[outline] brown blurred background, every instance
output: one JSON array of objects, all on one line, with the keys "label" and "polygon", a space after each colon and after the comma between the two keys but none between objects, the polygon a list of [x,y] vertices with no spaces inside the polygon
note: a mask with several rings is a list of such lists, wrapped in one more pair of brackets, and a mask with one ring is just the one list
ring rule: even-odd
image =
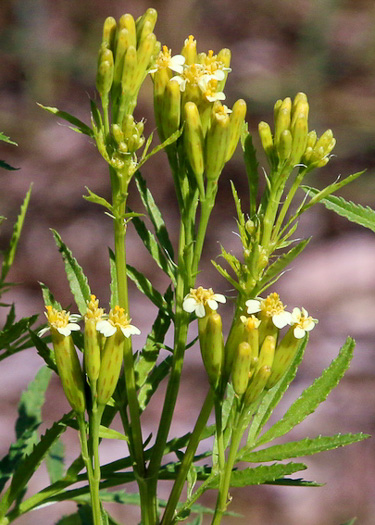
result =
[{"label": "brown blurred background", "polygon": [[[126,11],[138,16],[151,6],[160,12],[155,34],[177,54],[189,33],[197,38],[200,51],[230,47],[234,59],[226,90],[229,106],[240,96],[247,101],[249,126],[258,147],[257,122],[271,119],[274,100],[306,91],[310,102],[310,127],[320,134],[330,126],[337,140],[336,154],[327,167],[310,176],[308,183],[318,186],[367,167],[367,174],[340,193],[347,199],[375,208],[375,5],[373,0],[174,0],[136,1],[0,0],[0,130],[19,143],[19,147],[1,145],[0,157],[21,170],[13,172],[1,171],[0,213],[9,218],[1,230],[1,247],[6,247],[19,207],[30,183],[34,183],[31,203],[14,268],[8,278],[20,283],[5,299],[16,302],[18,317],[44,311],[38,281],[45,282],[64,306],[72,302],[61,261],[49,228],[57,229],[87,273],[92,289],[104,304],[109,300],[109,276],[107,246],[111,244],[111,222],[99,208],[82,200],[85,186],[106,197],[110,195],[107,168],[89,138],[70,131],[65,124],[39,109],[36,102],[66,110],[89,123],[89,97],[94,97],[95,68],[102,23],[106,16],[120,17]],[[290,434],[293,439],[340,432],[374,432],[375,380],[374,352],[375,272],[375,234],[347,222],[320,207],[302,218],[300,236],[314,236],[307,250],[275,287],[289,307],[304,305],[320,321],[311,338],[306,358],[282,405],[284,409],[334,358],[348,334],[358,341],[353,363],[342,383],[321,408]],[[233,491],[234,501],[229,509],[242,514],[243,518],[225,518],[224,524],[281,525],[336,525],[358,515],[358,524],[374,524],[375,506],[375,463],[372,439],[357,445],[307,458],[304,478],[326,483],[324,488],[303,489],[266,486]],[[229,181],[233,179],[247,208],[246,180],[239,150],[221,177],[218,204],[208,234],[200,283],[227,293],[227,285],[212,268],[210,260],[219,254],[219,243],[239,254]],[[1,362],[0,379],[1,412],[0,453],[5,454],[13,437],[16,408],[21,391],[42,363],[33,349]],[[192,349],[187,357],[174,431],[182,434],[192,425],[208,386],[197,349]],[[171,230],[174,242],[177,237],[174,192],[165,156],[162,152],[142,170]],[[129,261],[147,274],[161,291],[167,286],[130,227],[128,243]],[[131,289],[132,318],[143,330],[140,346],[155,314],[137,290]],[[74,504],[58,505],[21,517],[17,523],[56,523],[59,516],[74,511]],[[48,392],[45,416],[48,426],[68,408],[55,377]],[[154,129],[151,80],[146,80],[135,116],[147,118],[147,133]],[[162,396],[151,405],[144,417],[145,435],[155,431]],[[112,509],[122,523],[137,524],[138,514],[134,507]],[[123,444],[112,442],[101,447],[104,461],[122,456]],[[68,431],[65,438],[68,462],[78,451],[76,434]],[[30,491],[40,490],[47,482],[44,470],[31,485]],[[135,190],[130,197],[132,209],[143,211]],[[231,303],[223,311],[230,323]],[[213,505],[214,494],[208,494],[204,502]],[[160,495],[167,496],[167,486]],[[266,162],[260,153],[261,166]]]}]

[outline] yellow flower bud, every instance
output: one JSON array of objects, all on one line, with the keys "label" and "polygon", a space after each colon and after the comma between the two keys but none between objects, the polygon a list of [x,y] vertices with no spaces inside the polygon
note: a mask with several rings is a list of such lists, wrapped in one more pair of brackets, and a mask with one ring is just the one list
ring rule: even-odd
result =
[{"label": "yellow flower bud", "polygon": [[121,16],[121,17],[118,24],[119,26],[119,30],[125,29],[128,31],[129,45],[130,45],[136,48],[137,44],[136,33],[136,27],[134,19],[132,15],[130,14],[125,14]]},{"label": "yellow flower bud", "polygon": [[124,134],[119,125],[115,124],[113,124],[111,128],[113,137],[118,145],[124,141]]},{"label": "yellow flower bud", "polygon": [[193,36],[191,34],[185,41],[181,53],[185,58],[185,64],[188,65],[195,64],[197,61],[197,43]]},{"label": "yellow flower bud", "polygon": [[306,147],[309,148],[314,148],[315,145],[317,141],[317,134],[315,130],[313,130],[309,132],[307,136],[307,143]]},{"label": "yellow flower bud", "polygon": [[82,369],[75,349],[73,341],[71,336],[65,336],[59,333],[55,330],[51,329],[51,333],[52,341],[55,353],[57,368],[62,383],[63,389],[69,403],[74,411],[80,414],[84,413],[86,404]]},{"label": "yellow flower bud", "polygon": [[121,81],[122,89],[122,93],[132,96],[136,95],[136,79],[135,79],[137,67],[137,54],[136,50],[134,46],[129,46],[125,55],[123,72]]},{"label": "yellow flower bud", "polygon": [[115,89],[116,89],[120,86],[123,73],[124,63],[124,58],[127,50],[131,43],[129,32],[127,29],[124,28],[119,31],[117,39],[115,58],[114,73],[114,77],[113,81]]},{"label": "yellow flower bud", "polygon": [[281,134],[277,145],[277,149],[278,157],[281,163],[283,163],[289,159],[291,153],[292,147],[292,136],[290,131],[288,130],[284,130]]},{"label": "yellow flower bud", "polygon": [[256,373],[251,380],[248,386],[244,396],[244,402],[245,406],[249,406],[249,405],[257,400],[262,393],[266,385],[271,373],[271,369],[266,366],[262,366]]},{"label": "yellow flower bud", "polygon": [[179,129],[180,125],[181,111],[181,96],[180,87],[177,81],[169,81],[166,87],[163,100],[164,105],[163,110],[162,123],[164,136],[168,138],[170,136]]},{"label": "yellow flower bud", "polygon": [[304,153],[306,149],[308,128],[307,114],[305,112],[301,112],[296,118],[294,124],[292,128],[292,135],[293,137],[292,150],[290,158],[290,164],[294,166],[295,165],[300,163]]},{"label": "yellow flower bud", "polygon": [[[157,11],[153,8],[149,8],[143,15],[136,20],[136,30],[138,45],[142,42],[143,38],[147,37],[149,33],[144,36],[144,31],[145,25],[150,29],[150,33],[152,32],[156,24],[157,18]],[[146,32],[147,34],[147,29]]]},{"label": "yellow flower bud", "polygon": [[258,370],[264,366],[271,368],[273,363],[275,353],[276,341],[275,336],[266,336],[261,347],[258,360],[257,369]]},{"label": "yellow flower bud", "polygon": [[243,129],[244,120],[246,115],[246,108],[247,110],[246,102],[242,99],[237,100],[233,106],[231,115],[230,116],[229,139],[229,143],[226,158],[227,163],[233,155],[237,146],[239,140]]},{"label": "yellow flower bud", "polygon": [[281,134],[286,130],[289,130],[291,122],[291,112],[292,104],[291,99],[288,97],[284,99],[284,100],[280,106],[277,113],[277,117],[275,121],[275,136],[274,140],[276,147],[279,143]]},{"label": "yellow flower bud", "polygon": [[192,102],[185,103],[184,112],[184,118],[185,122],[184,133],[184,146],[187,157],[192,170],[196,178],[199,189],[201,194],[204,194],[203,176],[204,168],[204,143],[202,126],[198,109],[196,105]]},{"label": "yellow flower bud", "polygon": [[295,356],[302,339],[297,339],[293,336],[294,329],[293,325],[288,331],[279,344],[276,349],[274,360],[272,366],[272,371],[267,382],[267,389],[271,388],[282,378],[289,368]]},{"label": "yellow flower bud", "polygon": [[108,94],[111,89],[113,80],[114,70],[113,55],[112,51],[102,46],[99,52],[99,56],[97,73],[96,82],[96,87],[98,91],[101,96]]},{"label": "yellow flower bud", "polygon": [[238,345],[235,353],[232,368],[232,375],[231,373],[233,387],[236,394],[240,396],[240,395],[244,394],[247,388],[249,380],[250,367],[252,358],[252,350],[250,346],[247,342],[243,342]]},{"label": "yellow flower bud", "polygon": [[97,400],[99,405],[106,405],[115,391],[120,373],[123,359],[123,347],[125,338],[120,329],[118,329],[114,335],[107,337],[105,343],[102,354],[100,370],[97,385]]},{"label": "yellow flower bud", "polygon": [[140,42],[137,51],[137,67],[135,77],[136,90],[137,92],[146,75],[148,69],[150,65],[151,58],[154,54],[156,42],[156,37],[154,33],[150,33]]},{"label": "yellow flower bud", "polygon": [[211,120],[211,126],[207,132],[205,144],[205,173],[208,180],[216,181],[219,177],[224,166],[228,148],[229,138],[230,117],[228,115],[225,111],[225,107],[219,104],[213,109]]},{"label": "yellow flower bud", "polygon": [[222,330],[222,323],[221,316],[216,312],[214,311],[204,318],[199,318],[198,323],[200,345],[203,362],[211,385],[215,390],[219,386],[224,362],[224,346]]},{"label": "yellow flower bud", "polygon": [[263,149],[268,157],[271,157],[274,151],[273,141],[272,134],[269,124],[263,121],[259,123],[258,128],[259,133]]},{"label": "yellow flower bud", "polygon": [[112,17],[107,17],[104,23],[103,28],[103,34],[102,41],[108,48],[109,49],[114,50],[114,45],[116,33],[116,25],[117,27],[116,20]]}]

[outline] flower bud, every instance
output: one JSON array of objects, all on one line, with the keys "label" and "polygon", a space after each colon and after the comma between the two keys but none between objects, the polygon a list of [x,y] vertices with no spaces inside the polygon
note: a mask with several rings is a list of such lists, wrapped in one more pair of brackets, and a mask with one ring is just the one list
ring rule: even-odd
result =
[{"label": "flower bud", "polygon": [[197,61],[197,43],[193,36],[191,34],[185,41],[181,53],[185,58],[185,64],[188,65],[195,64]]},{"label": "flower bud", "polygon": [[136,48],[137,44],[136,33],[136,27],[134,19],[132,15],[130,14],[125,14],[123,15],[122,15],[119,21],[119,31],[123,30],[121,29],[125,29],[128,31],[129,45],[130,45]]},{"label": "flower bud", "polygon": [[258,128],[259,133],[263,149],[268,157],[272,156],[274,150],[273,145],[273,140],[271,130],[269,124],[263,121],[259,123]]},{"label": "flower bud", "polygon": [[271,336],[266,336],[261,347],[258,360],[257,368],[258,370],[264,366],[266,366],[271,369],[273,363],[275,352],[276,341],[275,337]]},{"label": "flower bud", "polygon": [[224,361],[224,346],[222,330],[222,322],[221,317],[217,312],[213,311],[207,316],[198,320],[200,346],[203,362],[211,385],[215,390],[218,386],[221,378]]},{"label": "flower bud", "polygon": [[119,31],[117,39],[115,58],[114,73],[114,77],[113,81],[115,89],[116,89],[120,86],[123,73],[124,63],[124,58],[127,50],[131,43],[129,32],[127,29],[124,28]]},{"label": "flower bud", "polygon": [[232,372],[231,374],[233,387],[236,394],[240,396],[245,393],[248,385],[250,368],[252,356],[252,350],[248,342],[243,342],[238,345],[235,353],[232,368]]},{"label": "flower bud", "polygon": [[136,95],[136,82],[135,78],[137,67],[137,54],[136,50],[134,46],[129,46],[125,55],[123,72],[121,81],[122,89],[122,93],[132,96]]},{"label": "flower bud", "polygon": [[163,110],[162,124],[164,136],[168,138],[175,132],[179,129],[180,125],[181,109],[181,95],[180,88],[178,82],[174,81],[169,81],[166,87],[163,100],[164,105]]},{"label": "flower bud", "polygon": [[289,159],[292,149],[292,136],[290,131],[289,130],[285,130],[281,133],[279,141],[277,145],[277,151],[279,160],[283,163]]},{"label": "flower bud", "polygon": [[117,27],[116,20],[112,17],[107,17],[104,23],[103,28],[103,34],[102,41],[108,48],[109,49],[114,50],[114,45],[116,33],[116,25]]},{"label": "flower bud", "polygon": [[[157,18],[157,11],[153,8],[149,8],[143,15],[136,20],[136,28],[137,40],[140,44],[153,30],[156,24]],[[147,28],[145,32],[145,26],[150,29],[150,33],[147,33]]]},{"label": "flower bud", "polygon": [[124,134],[121,129],[119,125],[115,124],[113,124],[111,128],[113,137],[118,145],[124,141]]},{"label": "flower bud", "polygon": [[244,402],[245,406],[249,406],[249,405],[257,400],[262,393],[266,385],[271,373],[271,369],[266,366],[262,366],[256,373],[251,380],[248,386],[244,396]]},{"label": "flower bud", "polygon": [[280,139],[281,134],[286,130],[289,130],[291,122],[291,112],[292,104],[291,99],[288,97],[284,99],[284,100],[280,106],[277,113],[277,117],[275,121],[275,145],[278,146]]},{"label": "flower bud", "polygon": [[239,140],[242,132],[244,120],[246,115],[246,108],[247,110],[246,102],[242,99],[238,99],[233,106],[231,115],[230,115],[229,138],[228,150],[225,161],[228,162],[233,155],[237,146]]},{"label": "flower bud", "polygon": [[85,409],[85,396],[83,374],[73,341],[71,336],[64,336],[60,334],[55,330],[51,330],[52,341],[55,353],[57,368],[62,383],[63,389],[69,403],[74,411],[80,414],[84,413]]},{"label": "flower bud", "polygon": [[184,134],[184,146],[187,157],[192,170],[196,178],[199,189],[201,194],[204,194],[203,176],[204,168],[204,144],[202,126],[198,109],[196,105],[192,102],[186,102],[184,109],[184,117],[185,121]]},{"label": "flower bud", "polygon": [[101,363],[97,386],[97,400],[99,405],[106,405],[115,391],[120,373],[122,364],[123,356],[124,336],[118,328],[114,334],[106,339],[101,358]]},{"label": "flower bud", "polygon": [[205,173],[208,180],[216,181],[219,177],[224,166],[227,153],[229,138],[229,133],[230,119],[223,106],[220,104],[213,109],[211,120],[211,126],[206,135],[205,154]]},{"label": "flower bud", "polygon": [[306,148],[307,140],[308,127],[307,114],[302,111],[296,118],[294,124],[292,128],[292,134],[293,138],[292,149],[290,160],[291,165],[295,165],[300,163]]},{"label": "flower bud", "polygon": [[281,341],[277,347],[276,350],[272,367],[272,371],[267,382],[267,388],[270,389],[282,378],[289,368],[297,352],[301,339],[295,339],[293,332],[295,327],[291,327]]},{"label": "flower bud", "polygon": [[97,73],[96,82],[96,87],[101,97],[108,94],[111,89],[113,80],[114,70],[113,56],[112,51],[102,46],[99,52],[99,56]]},{"label": "flower bud", "polygon": [[149,68],[151,59],[154,53],[156,42],[156,37],[154,33],[150,33],[141,41],[137,50],[137,67],[135,76],[136,92],[137,92],[147,73],[147,69]]}]

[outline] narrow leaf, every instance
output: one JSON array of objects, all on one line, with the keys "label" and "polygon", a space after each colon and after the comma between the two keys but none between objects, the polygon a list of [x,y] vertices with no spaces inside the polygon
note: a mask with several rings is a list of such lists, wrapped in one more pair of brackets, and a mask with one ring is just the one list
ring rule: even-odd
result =
[{"label": "narrow leaf", "polygon": [[106,208],[112,213],[113,213],[113,207],[105,198],[101,197],[93,192],[86,186],[85,188],[89,194],[90,195],[83,195],[83,198],[88,201],[102,206]]},{"label": "narrow leaf", "polygon": [[109,248],[110,266],[110,271],[111,279],[110,288],[111,292],[110,307],[113,308],[117,305],[119,304],[118,293],[118,286],[116,266],[115,255],[113,251]]},{"label": "narrow leaf", "polygon": [[87,135],[91,137],[94,135],[90,127],[77,118],[65,111],[61,111],[54,107],[43,106],[42,104],[38,103],[37,105],[48,112],[53,114],[60,118],[65,120],[74,126],[71,129]]},{"label": "narrow leaf", "polygon": [[21,168],[16,168],[12,166],[8,163],[2,160],[0,160],[0,167],[8,171],[16,171],[20,169]]},{"label": "narrow leaf", "polygon": [[291,442],[279,445],[272,446],[258,451],[247,451],[245,446],[238,454],[238,460],[251,462],[253,463],[273,461],[279,461],[292,458],[316,454],[317,453],[334,449],[364,440],[371,436],[362,433],[354,434],[339,434],[332,436],[319,436],[315,438],[306,438],[299,441]]},{"label": "narrow leaf", "polygon": [[248,132],[243,135],[241,140],[244,156],[246,171],[248,179],[249,189],[250,207],[249,205],[250,217],[252,217],[256,212],[256,202],[257,194],[258,190],[259,178],[258,168],[259,164],[256,157],[256,151],[253,144],[251,134]]},{"label": "narrow leaf", "polygon": [[61,304],[57,301],[52,293],[49,289],[44,283],[40,282],[39,283],[41,287],[44,303],[47,306],[51,306],[56,309],[61,311],[62,307]]},{"label": "narrow leaf", "polygon": [[13,141],[2,132],[0,132],[0,141],[3,141],[9,144],[11,144],[17,146],[19,145],[17,143]]},{"label": "narrow leaf", "polygon": [[266,443],[289,432],[294,427],[302,421],[311,413],[315,411],[319,404],[325,400],[330,392],[338,383],[349,366],[355,345],[354,339],[348,338],[344,346],[342,347],[338,356],[323,373],[320,377],[316,379],[312,385],[306,389],[296,401],[292,404],[283,417],[264,434],[259,438],[258,445]]},{"label": "narrow leaf", "polygon": [[64,477],[64,445],[62,441],[58,438],[53,444],[48,451],[46,458],[46,465],[51,485]]},{"label": "narrow leaf", "polygon": [[150,191],[147,187],[146,182],[142,177],[139,171],[135,175],[136,184],[143,203],[148,213],[150,219],[155,229],[155,234],[161,245],[166,252],[169,259],[173,261],[174,257],[174,253],[173,249],[164,220],[163,219],[160,211],[156,204]]},{"label": "narrow leaf", "polygon": [[137,270],[132,266],[128,264],[127,267],[127,274],[130,278],[136,285],[139,290],[143,293],[160,309],[162,309],[168,312],[170,310],[170,306],[165,300],[161,293],[156,290],[151,283],[142,273]]},{"label": "narrow leaf", "polygon": [[36,320],[38,316],[36,315],[31,317],[26,317],[15,323],[7,329],[0,332],[0,350],[8,350],[0,355],[0,361],[9,355],[12,355],[21,349],[14,347],[10,346],[15,343],[27,332],[30,327]]},{"label": "narrow leaf", "polygon": [[13,233],[9,245],[8,249],[5,251],[4,258],[2,265],[1,278],[2,282],[5,279],[8,272],[13,263],[16,251],[20,237],[31,195],[32,184],[29,189],[21,206],[19,215],[13,228]]},{"label": "narrow leaf", "polygon": [[64,261],[66,274],[67,276],[71,291],[75,299],[78,308],[81,315],[85,315],[87,308],[87,301],[89,301],[91,293],[87,278],[84,274],[81,267],[73,256],[72,253],[63,242],[60,235],[55,230],[51,230],[54,236],[57,245]]},{"label": "narrow leaf", "polygon": [[48,347],[48,345],[34,332],[30,330],[30,337],[38,353],[42,358],[50,369],[57,373],[57,367],[56,365],[54,351]]},{"label": "narrow leaf", "polygon": [[113,429],[108,428],[102,425],[100,425],[99,433],[99,437],[101,438],[108,439],[112,439],[128,441],[127,437],[123,434]]},{"label": "narrow leaf", "polygon": [[140,391],[138,396],[140,409],[143,411],[146,407],[152,396],[154,394],[162,380],[166,377],[170,370],[172,362],[172,356],[167,356],[159,365],[155,366]]}]

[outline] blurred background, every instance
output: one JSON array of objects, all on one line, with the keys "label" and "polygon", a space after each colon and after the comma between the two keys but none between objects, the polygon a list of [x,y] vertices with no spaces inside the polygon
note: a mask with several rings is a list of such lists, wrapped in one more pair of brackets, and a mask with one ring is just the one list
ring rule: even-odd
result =
[{"label": "blurred background", "polygon": [[[247,101],[249,127],[259,148],[257,125],[260,120],[271,121],[274,101],[304,90],[310,101],[310,127],[320,133],[331,127],[337,140],[335,156],[326,167],[309,176],[307,183],[317,187],[366,168],[366,174],[341,192],[342,197],[375,208],[375,5],[373,0],[156,0],[101,1],[97,0],[0,0],[0,130],[17,142],[19,147],[1,144],[0,157],[20,170],[11,172],[1,170],[0,213],[9,219],[1,228],[0,247],[6,248],[20,204],[29,186],[33,182],[31,203],[15,263],[9,279],[20,284],[5,297],[8,302],[15,302],[18,317],[44,312],[38,281],[45,282],[64,306],[72,303],[62,264],[49,228],[57,229],[86,272],[92,289],[105,305],[109,300],[109,270],[107,248],[112,231],[111,220],[97,207],[81,199],[86,187],[108,198],[109,182],[106,165],[89,139],[68,129],[65,123],[42,111],[36,103],[58,107],[90,123],[89,97],[95,97],[95,69],[103,19],[109,15],[119,18],[125,11],[139,17],[149,6],[158,9],[157,38],[178,54],[189,33],[197,37],[199,51],[229,47],[232,52],[232,70],[226,88],[228,106],[241,97]],[[290,434],[291,439],[344,432],[374,432],[375,422],[375,239],[374,234],[336,216],[320,206],[303,217],[299,237],[313,236],[313,241],[275,288],[290,308],[302,305],[320,321],[310,340],[307,355],[278,415],[330,363],[349,334],[358,341],[352,365],[339,387],[317,411]],[[224,524],[281,525],[337,525],[357,515],[359,524],[373,525],[375,512],[375,460],[373,439],[362,443],[306,459],[305,479],[326,483],[325,487],[309,489],[265,486],[234,490],[231,509],[244,517],[224,519]],[[235,213],[230,190],[230,180],[234,180],[246,210],[247,188],[240,150],[221,176],[217,207],[209,229],[199,283],[226,294],[227,286],[209,263],[221,251],[218,242],[239,255],[240,244],[235,235]],[[5,455],[12,440],[19,395],[43,363],[32,349],[2,361],[0,371],[0,455]],[[194,422],[208,387],[197,347],[188,354],[173,431],[182,435]],[[164,153],[159,153],[142,171],[162,210],[174,241],[177,237],[174,189]],[[161,291],[167,286],[130,227],[128,238],[129,262],[148,275]],[[142,343],[156,313],[132,287],[131,292],[131,313],[134,323],[144,331],[137,344]],[[68,409],[57,378],[52,379],[44,413],[47,427]],[[74,504],[59,504],[20,518],[17,523],[56,523],[59,517],[75,510]],[[146,133],[154,130],[151,80],[145,81],[135,116],[147,118]],[[144,415],[145,435],[155,431],[163,395],[159,396]],[[137,508],[115,506],[112,513],[123,523],[137,524]],[[101,453],[104,461],[121,457],[123,444],[102,445]],[[66,432],[67,463],[78,454],[77,435]],[[30,491],[40,490],[48,481],[43,470],[30,485]],[[143,212],[135,190],[129,197],[132,209]],[[214,505],[214,493],[207,495],[203,503]],[[222,312],[230,323],[231,303]],[[166,497],[169,486],[164,486],[160,495]],[[266,167],[265,158],[259,153],[260,164]]]}]

